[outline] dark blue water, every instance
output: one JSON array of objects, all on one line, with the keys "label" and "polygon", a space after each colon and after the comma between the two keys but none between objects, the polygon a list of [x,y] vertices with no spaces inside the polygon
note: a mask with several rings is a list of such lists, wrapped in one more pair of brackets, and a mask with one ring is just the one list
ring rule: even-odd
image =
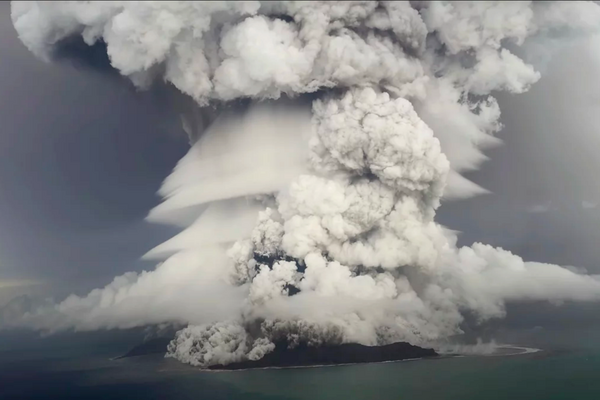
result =
[{"label": "dark blue water", "polygon": [[106,333],[64,336],[41,339],[22,333],[11,337],[0,335],[0,399],[196,399],[425,399],[493,400],[498,399],[563,399],[567,400],[600,399],[600,338],[597,331],[590,330],[562,335],[538,331],[536,341],[546,343],[545,351],[526,355],[495,357],[471,357],[334,367],[224,372],[204,372],[158,356],[147,356],[113,361],[109,358],[123,353],[140,339],[137,335],[124,333],[116,337]]}]

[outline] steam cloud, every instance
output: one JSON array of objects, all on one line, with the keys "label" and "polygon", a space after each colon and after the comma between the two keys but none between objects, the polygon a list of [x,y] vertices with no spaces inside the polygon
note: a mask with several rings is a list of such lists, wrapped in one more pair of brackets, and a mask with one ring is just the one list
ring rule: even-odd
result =
[{"label": "steam cloud", "polygon": [[480,243],[457,249],[455,233],[433,220],[441,200],[471,197],[486,191],[460,175],[476,168],[486,159],[483,150],[500,142],[493,135],[501,129],[499,109],[493,91],[524,92],[540,78],[540,72],[510,51],[530,40],[594,34],[600,25],[600,6],[591,2],[337,2],[12,2],[12,19],[22,41],[37,56],[51,61],[54,48],[67,38],[80,35],[88,45],[104,40],[113,66],[143,89],[156,79],[165,79],[203,107],[237,104],[240,98],[253,100],[245,113],[224,112],[206,132],[193,131],[191,122],[183,124],[194,144],[160,189],[165,201],[149,214],[152,220],[186,225],[184,232],[150,252],[147,256],[166,260],[153,271],[121,275],[105,287],[26,314],[18,323],[48,330],[122,328],[168,322],[189,323],[170,345],[168,355],[198,366],[260,358],[274,348],[273,341],[280,338],[309,344],[355,342],[370,345],[401,341],[428,345],[459,332],[465,311],[483,320],[504,316],[506,302],[542,300],[555,301],[600,301],[600,277],[582,274],[555,265],[527,262],[507,251]]}]

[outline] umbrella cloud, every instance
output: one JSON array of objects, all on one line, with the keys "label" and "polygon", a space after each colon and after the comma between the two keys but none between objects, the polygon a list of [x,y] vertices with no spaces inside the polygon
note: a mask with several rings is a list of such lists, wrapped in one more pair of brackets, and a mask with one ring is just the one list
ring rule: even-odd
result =
[{"label": "umbrella cloud", "polygon": [[79,36],[89,45],[104,42],[113,67],[143,90],[157,80],[164,80],[195,100],[198,110],[215,110],[214,122],[205,130],[195,132],[188,114],[183,120],[193,145],[159,190],[165,201],[149,213],[150,220],[184,225],[183,232],[146,255],[164,261],[152,271],[126,274],[82,297],[73,295],[58,304],[46,303],[13,322],[43,330],[121,328],[164,323],[189,323],[170,344],[167,355],[200,367],[245,360],[257,360],[274,349],[274,341],[284,338],[291,344],[355,343],[378,345],[401,341],[428,346],[460,332],[466,312],[481,321],[504,316],[506,303],[528,301],[600,301],[600,278],[555,265],[529,262],[510,252],[481,243],[457,248],[455,233],[435,222],[435,214],[441,203],[487,192],[460,174],[477,168],[486,160],[485,149],[498,144],[500,110],[493,92],[523,93],[541,77],[540,72],[512,52],[528,41],[559,40],[594,34],[600,25],[600,6],[591,2],[12,2],[12,20],[22,42],[39,57],[50,61],[63,41]]}]

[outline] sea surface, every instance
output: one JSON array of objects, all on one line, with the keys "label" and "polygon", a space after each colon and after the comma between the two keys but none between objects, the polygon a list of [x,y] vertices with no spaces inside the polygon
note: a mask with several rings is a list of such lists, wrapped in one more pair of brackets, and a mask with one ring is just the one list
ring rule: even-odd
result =
[{"label": "sea surface", "polygon": [[571,332],[547,332],[541,329],[505,336],[520,342],[512,344],[530,347],[534,342],[542,351],[526,354],[506,356],[471,356],[386,363],[325,367],[216,372],[205,372],[156,355],[111,360],[139,342],[139,336],[125,332],[115,335],[106,333],[60,335],[44,338],[25,332],[0,333],[0,400],[23,399],[164,399],[168,400],[187,399],[363,399],[367,400],[392,399],[449,399],[472,400],[515,399],[540,400],[563,399],[567,400],[600,399],[600,330],[594,329]]}]

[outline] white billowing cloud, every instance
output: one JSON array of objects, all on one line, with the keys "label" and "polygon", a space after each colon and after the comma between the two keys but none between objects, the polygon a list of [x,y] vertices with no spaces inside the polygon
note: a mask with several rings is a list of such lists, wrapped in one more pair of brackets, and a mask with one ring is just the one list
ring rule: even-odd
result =
[{"label": "white billowing cloud", "polygon": [[[388,39],[372,35],[364,39],[348,29],[341,29],[339,35],[330,35],[331,31],[347,26],[351,27],[370,22],[377,4],[372,2],[351,2],[277,3],[252,1],[240,2],[121,2],[100,3],[58,2],[54,4],[13,2],[12,18],[21,39],[30,50],[41,57],[50,58],[53,45],[70,36],[81,34],[87,44],[91,44],[100,39],[104,40],[113,66],[136,82],[154,66],[164,64],[166,68],[165,77],[182,91],[202,103],[211,98],[229,100],[244,96],[277,98],[283,93],[314,92],[321,86],[350,85],[367,80],[376,83],[384,78],[394,83],[409,83],[421,72],[418,61],[411,62],[406,54]],[[399,40],[406,40],[409,48],[424,43],[426,30],[418,14],[407,5],[397,6],[387,5],[386,10],[396,22],[407,26],[395,26],[393,30]],[[294,16],[294,23],[268,16],[277,14]]]},{"label": "white billowing cloud", "polygon": [[278,19],[272,20],[264,16],[258,16],[245,19],[222,36],[221,48],[226,57],[214,73],[215,87],[218,96],[224,99],[232,99],[246,95],[254,96],[264,92],[271,92],[276,93],[282,87],[292,90],[301,89],[303,78],[309,74],[312,68],[312,60],[307,59],[295,25]]},{"label": "white billowing cloud", "polygon": [[305,257],[306,267],[306,271],[304,274],[304,278],[300,284],[300,289],[308,291],[313,291],[320,295],[325,297],[334,296],[354,297],[367,300],[378,300],[384,298],[393,298],[397,296],[397,289],[392,274],[379,274],[374,277],[368,275],[354,276],[349,268],[336,261],[328,262],[320,255],[313,253]]},{"label": "white billowing cloud", "polygon": [[505,316],[505,303],[519,301],[541,301],[546,300],[556,302],[568,300],[575,301],[598,301],[600,297],[600,276],[584,275],[556,265],[522,261],[524,260],[508,251],[479,243],[475,243],[472,247],[461,247],[452,257],[445,258],[447,264],[438,271],[439,286],[444,285],[452,289],[453,294],[462,298],[456,300],[462,307],[475,311],[481,318],[500,317]]},{"label": "white billowing cloud", "polygon": [[[149,214],[152,221],[181,223],[189,228],[148,254],[156,258],[168,257],[155,271],[123,275],[105,287],[25,315],[20,323],[49,330],[119,328],[166,322],[189,322],[169,346],[168,355],[200,367],[263,357],[283,338],[291,345],[354,342],[372,345],[401,341],[429,345],[460,332],[464,310],[483,320],[505,316],[507,302],[534,301],[600,301],[600,278],[555,265],[527,262],[505,250],[481,244],[457,249],[455,233],[435,223],[435,213],[442,199],[459,199],[487,192],[459,174],[477,168],[487,159],[482,151],[501,142],[494,136],[501,128],[494,91],[524,92],[541,77],[539,71],[505,47],[523,45],[530,36],[587,34],[600,27],[600,6],[594,3],[514,2],[341,2],[290,2],[14,3],[11,17],[24,44],[36,54],[48,57],[59,40],[80,34],[88,44],[104,39],[113,66],[139,86],[158,74],[203,105],[247,98],[257,101],[287,97],[285,104],[266,102],[241,114],[223,113],[205,133],[187,132],[197,141],[160,188],[165,201]],[[312,113],[288,105],[304,93],[313,93]]]},{"label": "white billowing cloud", "polygon": [[524,2],[433,2],[423,13],[423,17],[429,29],[437,31],[438,35],[446,46],[448,54],[456,54],[468,50],[477,50],[487,47],[495,49],[501,48],[502,40],[509,39],[521,44],[534,28],[531,23],[534,15],[530,2]]},{"label": "white billowing cloud", "polygon": [[21,321],[24,325],[52,331],[73,328],[77,330],[91,330],[103,328],[127,328],[165,322],[191,322],[201,324],[228,316],[233,319],[239,310],[239,305],[247,295],[247,288],[230,286],[229,281],[228,261],[224,256],[224,252],[216,247],[182,251],[172,256],[152,271],[145,271],[139,274],[131,272],[117,277],[109,284],[103,288],[95,289],[83,297],[72,295],[56,305],[46,307],[25,315]]},{"label": "white billowing cloud", "polygon": [[265,265],[261,265],[253,279],[248,298],[250,302],[255,303],[265,302],[275,297],[288,294],[288,290],[285,286],[296,283],[299,279],[295,263],[286,261],[281,261],[276,263],[270,268]]},{"label": "white billowing cloud", "polygon": [[219,364],[225,364],[242,360],[249,351],[246,343],[247,339],[247,335],[245,329],[237,323],[220,322],[212,325],[189,326],[178,332],[175,339],[168,347],[167,356],[177,359],[195,366],[201,366]]},{"label": "white billowing cloud", "polygon": [[311,142],[313,169],[326,173],[349,170],[353,175],[365,176],[372,173],[385,185],[390,186],[400,191],[418,191],[429,197],[437,198],[441,195],[445,178],[449,165],[432,130],[420,119],[409,101],[403,98],[391,99],[388,93],[377,94],[371,87],[346,92],[343,98],[315,102],[313,109],[313,119],[316,123],[316,138]]}]

